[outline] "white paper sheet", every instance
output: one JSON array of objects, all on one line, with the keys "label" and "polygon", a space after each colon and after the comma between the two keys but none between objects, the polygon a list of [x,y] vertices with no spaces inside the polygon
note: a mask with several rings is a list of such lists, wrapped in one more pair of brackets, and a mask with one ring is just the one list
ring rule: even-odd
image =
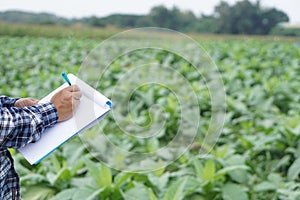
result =
[{"label": "white paper sheet", "polygon": [[[102,117],[110,111],[110,107],[103,102],[111,101],[110,100],[89,86],[78,79],[74,75],[70,74],[68,76],[72,84],[78,85],[83,95],[81,99],[77,110],[73,117],[66,121],[61,122],[57,123],[54,127],[45,130],[41,137],[41,139],[34,143],[31,143],[22,148],[18,149],[19,151],[26,159],[30,164],[36,164],[40,162],[45,157],[53,152],[53,151],[75,135],[85,129],[91,127],[91,125],[95,125],[97,120]],[[45,97],[40,102],[50,101],[51,98],[55,93],[68,86],[66,83],[65,83]]]}]

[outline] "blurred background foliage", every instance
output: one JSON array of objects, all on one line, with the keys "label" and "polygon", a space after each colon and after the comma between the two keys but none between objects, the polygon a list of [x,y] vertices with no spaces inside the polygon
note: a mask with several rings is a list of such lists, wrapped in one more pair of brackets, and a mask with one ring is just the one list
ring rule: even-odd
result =
[{"label": "blurred background foliage", "polygon": [[[296,36],[300,35],[299,27],[287,28],[282,25],[285,22],[289,22],[289,18],[287,14],[279,9],[273,8],[265,8],[261,6],[260,1],[253,2],[246,0],[236,2],[234,5],[229,5],[225,0],[216,5],[212,14],[208,15],[201,14],[200,16],[196,16],[192,11],[186,10],[181,10],[175,6],[171,9],[161,5],[153,7],[148,14],[144,15],[122,14],[114,14],[104,17],[90,16],[92,17],[76,18],[70,19],[57,16],[50,13],[33,13],[18,11],[10,11],[0,12],[0,21],[8,23],[32,24],[45,25],[70,26],[80,31],[78,27],[84,28],[86,26],[102,28],[106,27],[115,28],[122,28],[149,27],[161,27],[184,32],[206,33],[227,34],[247,34],[266,35],[273,34],[277,35]],[[9,34],[9,27],[0,24],[0,35]],[[30,31],[26,32],[21,27],[14,35],[30,33]]]}]

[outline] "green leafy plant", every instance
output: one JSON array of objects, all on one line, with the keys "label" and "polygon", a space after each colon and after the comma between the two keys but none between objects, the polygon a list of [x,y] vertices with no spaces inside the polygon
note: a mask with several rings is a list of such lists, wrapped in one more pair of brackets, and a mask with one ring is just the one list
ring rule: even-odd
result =
[{"label": "green leafy plant", "polygon": [[[21,177],[22,199],[39,199],[68,200],[94,199],[115,200],[122,199],[157,200],[190,199],[194,200],[219,199],[245,200],[250,199],[300,199],[299,189],[300,149],[299,143],[300,137],[300,87],[299,76],[300,54],[299,43],[293,40],[275,41],[268,39],[249,38],[245,40],[226,37],[226,38],[202,43],[218,66],[226,88],[227,100],[227,115],[223,131],[214,148],[204,156],[200,156],[200,149],[205,147],[203,141],[211,116],[210,92],[203,86],[204,82],[192,69],[189,64],[170,52],[151,50],[146,50],[129,55],[125,55],[113,63],[109,71],[103,75],[99,89],[109,95],[113,86],[134,60],[153,61],[174,66],[190,81],[193,88],[197,91],[201,120],[198,134],[190,148],[180,158],[158,170],[144,174],[138,173],[127,173],[115,170],[97,160],[90,155],[78,138],[73,139],[62,146],[49,157],[36,166],[30,166],[21,155],[12,150],[17,170]],[[60,71],[66,71],[76,73],[83,59],[96,45],[98,41],[81,39],[61,39],[18,37],[0,37],[0,74],[0,94],[11,96],[29,96],[40,98],[60,85]],[[160,117],[157,113],[147,111],[153,103],[164,105],[167,122],[159,137],[148,141],[124,136],[110,115],[103,121],[104,131],[111,141],[127,150],[135,150],[141,152],[153,152],[166,144],[174,136],[180,115],[175,97],[166,88],[145,86],[138,89],[131,98],[133,105],[128,120],[135,119],[138,124],[147,126],[155,116]]]}]

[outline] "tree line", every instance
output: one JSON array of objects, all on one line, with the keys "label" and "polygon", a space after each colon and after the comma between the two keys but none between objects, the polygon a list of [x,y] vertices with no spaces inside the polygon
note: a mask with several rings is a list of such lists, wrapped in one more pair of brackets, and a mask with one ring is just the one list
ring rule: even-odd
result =
[{"label": "tree line", "polygon": [[256,34],[265,35],[270,33],[278,23],[290,21],[288,15],[282,11],[275,8],[263,8],[261,5],[259,0],[253,3],[248,0],[237,1],[233,6],[224,1],[215,6],[214,11],[211,15],[203,15],[197,16],[191,11],[187,10],[183,11],[176,7],[170,8],[161,5],[153,7],[148,14],[144,15],[116,14],[103,17],[92,16],[79,19],[68,19],[45,13],[36,14],[17,11],[9,11],[0,13],[0,20],[11,22],[31,23],[42,24],[53,24],[70,25],[79,23],[91,26],[99,27],[114,26],[122,28],[147,27],[149,26],[158,27],[162,27],[185,32],[215,33],[230,34]]}]

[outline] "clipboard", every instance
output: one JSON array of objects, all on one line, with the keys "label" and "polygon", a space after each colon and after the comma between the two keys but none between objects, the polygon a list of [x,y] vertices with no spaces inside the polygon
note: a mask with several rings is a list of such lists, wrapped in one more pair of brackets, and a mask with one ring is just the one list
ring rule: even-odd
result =
[{"label": "clipboard", "polygon": [[[80,88],[82,95],[79,106],[78,107],[72,118],[62,122],[58,122],[57,124],[52,127],[47,129],[42,133],[41,138],[37,142],[28,144],[18,150],[25,158],[31,165],[37,164],[46,157],[70,139],[75,136],[79,133],[95,125],[110,111],[112,107],[112,103],[109,99],[99,92],[81,80],[73,74],[68,74],[68,77],[72,85],[75,84]],[[54,94],[63,89],[69,86],[67,83],[65,83],[59,87],[48,95],[39,101],[42,103],[45,102],[49,102]]]}]

